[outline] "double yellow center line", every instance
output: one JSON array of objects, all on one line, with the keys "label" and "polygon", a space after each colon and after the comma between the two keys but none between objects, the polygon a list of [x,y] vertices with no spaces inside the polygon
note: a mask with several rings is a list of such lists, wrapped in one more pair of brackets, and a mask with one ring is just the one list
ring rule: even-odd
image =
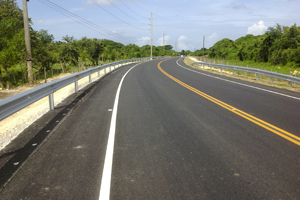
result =
[{"label": "double yellow center line", "polygon": [[300,138],[294,135],[275,126],[255,117],[238,109],[219,100],[200,91],[188,85],[172,76],[166,72],[160,67],[161,63],[166,61],[168,60],[165,60],[158,63],[158,69],[164,74],[168,77],[184,87],[207,99],[224,108],[248,120],[272,132],[296,144],[300,146]]}]

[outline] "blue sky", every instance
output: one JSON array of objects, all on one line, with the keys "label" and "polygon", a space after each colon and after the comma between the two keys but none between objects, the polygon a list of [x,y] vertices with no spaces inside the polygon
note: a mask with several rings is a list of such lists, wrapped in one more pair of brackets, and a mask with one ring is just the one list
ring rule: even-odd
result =
[{"label": "blue sky", "polygon": [[[257,35],[262,34],[266,31],[268,27],[273,26],[277,23],[287,26],[291,26],[295,23],[300,27],[300,0],[253,0],[249,1],[241,0],[62,0],[30,0],[28,3],[29,16],[33,22],[33,28],[36,30],[44,29],[55,36],[55,40],[61,40],[63,36],[69,35],[79,39],[85,36],[89,38],[109,39],[126,44],[132,43],[140,46],[151,43],[150,20],[151,12],[153,12],[153,20],[154,28],[153,41],[154,45],[158,46],[163,44],[163,32],[165,32],[165,37],[166,43],[174,46],[177,39],[177,51],[200,49],[203,45],[203,36],[205,36],[205,47],[209,48],[216,42],[224,38],[228,38],[234,40],[242,36],[249,34]],[[84,20],[75,17],[68,17],[66,10],[84,19]],[[59,12],[51,7],[58,9],[57,5],[64,9]],[[19,7],[22,8],[22,0],[17,0]]]}]

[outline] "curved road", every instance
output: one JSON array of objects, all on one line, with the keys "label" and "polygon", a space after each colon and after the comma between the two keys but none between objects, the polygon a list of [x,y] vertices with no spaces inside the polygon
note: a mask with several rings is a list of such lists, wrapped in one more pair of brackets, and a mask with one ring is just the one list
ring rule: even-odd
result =
[{"label": "curved road", "polygon": [[98,83],[92,92],[74,108],[71,113],[48,140],[22,167],[0,194],[0,199],[165,199],[298,199],[300,195],[300,95],[297,93],[251,83],[201,71],[186,66],[180,58],[174,58],[164,61],[158,60],[125,66],[106,77],[104,81]]}]

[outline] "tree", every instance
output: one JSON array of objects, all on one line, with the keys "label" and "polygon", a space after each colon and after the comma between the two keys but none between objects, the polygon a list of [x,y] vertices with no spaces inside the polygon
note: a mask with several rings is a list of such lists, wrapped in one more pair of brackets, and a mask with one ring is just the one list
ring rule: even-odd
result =
[{"label": "tree", "polygon": [[[45,72],[50,69],[50,64],[54,63],[56,60],[52,57],[54,57],[53,53],[53,46],[50,45],[52,44],[54,39],[53,35],[49,34],[48,31],[41,29],[43,30],[41,30],[37,32],[33,32],[35,33],[32,37],[32,43],[34,59],[33,60],[34,65],[37,70],[40,71],[44,70],[44,72]],[[47,82],[46,73],[45,75],[45,82]]]},{"label": "tree", "polygon": [[93,63],[94,67],[96,65],[98,65],[98,61],[100,56],[104,50],[103,44],[100,42],[102,41],[100,41],[95,38],[93,39],[88,39],[86,43],[87,53]]},{"label": "tree", "polygon": [[[60,43],[59,56],[59,58],[61,65],[63,71],[65,71],[67,66],[66,66],[66,62],[67,62],[74,66],[77,66],[78,62],[79,54],[79,49],[77,45],[76,46],[76,41],[73,36],[70,37],[67,35],[62,39],[66,42]],[[66,67],[63,67],[63,63],[65,66]]]},{"label": "tree", "polygon": [[[18,8],[15,0],[1,0],[0,3],[0,61],[0,66],[2,66],[6,72],[6,73],[9,78],[9,82],[13,84],[13,85],[17,84],[17,80],[15,79],[13,70],[12,66],[19,62],[20,58],[19,53],[20,53],[17,45],[20,41],[25,41],[20,38],[22,30],[24,33],[23,26],[23,19],[22,10]],[[3,78],[0,72],[0,80],[3,87]],[[12,70],[9,73],[9,67]],[[1,67],[0,71],[1,72]]]},{"label": "tree", "polygon": [[173,48],[173,46],[171,45],[165,45],[165,50],[172,50]]},{"label": "tree", "polygon": [[210,48],[210,57],[225,58],[235,58],[237,54],[237,47],[233,41],[227,38],[223,39],[214,44],[214,46]]}]

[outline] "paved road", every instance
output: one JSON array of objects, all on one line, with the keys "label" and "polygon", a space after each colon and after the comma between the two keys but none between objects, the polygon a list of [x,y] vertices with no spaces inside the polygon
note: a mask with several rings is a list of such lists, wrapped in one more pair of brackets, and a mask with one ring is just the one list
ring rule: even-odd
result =
[{"label": "paved road", "polygon": [[[158,67],[159,61],[146,62],[136,66],[126,73],[134,64],[126,66],[108,76],[82,101],[72,109],[72,113],[39,150],[32,156],[7,185],[0,194],[1,199],[99,199],[100,188],[104,186],[109,189],[110,199],[300,199],[300,150],[298,137],[300,137],[300,94],[214,75],[216,78],[197,73],[201,72],[183,65],[182,59],[177,62],[178,57],[160,63],[161,71]],[[109,135],[114,132],[113,160],[111,175],[108,179],[102,180],[102,175],[105,163]],[[114,108],[117,90],[124,74],[126,74],[120,89],[118,107]],[[115,133],[112,128],[114,113],[116,118]],[[251,86],[247,86],[222,80],[222,78]],[[209,94],[213,99],[203,98]],[[243,116],[237,113],[244,111]]]}]

